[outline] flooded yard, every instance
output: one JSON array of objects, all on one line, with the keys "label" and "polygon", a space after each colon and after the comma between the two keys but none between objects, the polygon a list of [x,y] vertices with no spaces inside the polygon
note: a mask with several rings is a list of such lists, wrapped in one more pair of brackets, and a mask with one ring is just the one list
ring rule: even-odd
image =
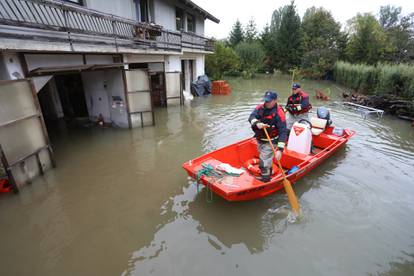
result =
[{"label": "flooded yard", "polygon": [[[299,223],[288,224],[286,209],[290,207],[283,191],[257,201],[229,203],[215,195],[209,204],[204,190],[197,191],[196,183],[188,178],[181,166],[183,162],[210,151],[253,135],[246,119],[254,107],[260,102],[265,90],[273,89],[279,92],[280,101],[285,102],[289,92],[290,77],[260,77],[253,80],[229,79],[234,92],[229,96],[213,96],[195,99],[184,106],[155,110],[156,126],[130,130],[89,128],[72,129],[60,128],[49,129],[58,167],[29,184],[22,187],[19,195],[0,195],[0,275],[276,275],[414,275],[414,131],[407,122],[385,115],[383,119],[364,119],[355,112],[331,105],[331,116],[335,125],[352,129],[358,132],[344,148],[293,186],[301,203],[304,217]],[[331,90],[331,102],[340,100],[341,91],[334,83],[306,81],[300,84],[311,94],[313,107],[328,105],[313,98],[316,89]]]}]

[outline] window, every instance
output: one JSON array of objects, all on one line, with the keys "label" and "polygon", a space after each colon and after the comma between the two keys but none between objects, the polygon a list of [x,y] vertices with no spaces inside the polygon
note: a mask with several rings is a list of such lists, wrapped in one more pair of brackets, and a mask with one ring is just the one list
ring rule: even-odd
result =
[{"label": "window", "polygon": [[187,14],[187,31],[191,32],[195,32],[195,16],[190,14]]},{"label": "window", "polygon": [[184,11],[182,9],[176,8],[176,30],[183,30],[184,28]]},{"label": "window", "polygon": [[135,4],[137,21],[142,22],[149,22],[149,13],[148,4],[148,0],[134,0]]},{"label": "window", "polygon": [[140,0],[140,16],[141,22],[149,22],[148,11],[148,1],[146,0]]}]

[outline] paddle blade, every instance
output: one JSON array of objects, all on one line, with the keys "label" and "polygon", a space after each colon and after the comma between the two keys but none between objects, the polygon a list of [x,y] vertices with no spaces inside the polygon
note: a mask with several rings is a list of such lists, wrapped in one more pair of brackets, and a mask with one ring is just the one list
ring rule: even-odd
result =
[{"label": "paddle blade", "polygon": [[295,215],[300,215],[300,206],[296,196],[289,180],[285,178],[283,181],[283,184],[288,197],[288,199],[293,211],[297,214]]}]

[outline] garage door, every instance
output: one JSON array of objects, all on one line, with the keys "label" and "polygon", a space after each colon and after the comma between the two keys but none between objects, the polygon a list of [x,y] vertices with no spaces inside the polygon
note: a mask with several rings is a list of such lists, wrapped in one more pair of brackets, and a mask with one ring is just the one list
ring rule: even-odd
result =
[{"label": "garage door", "polygon": [[148,71],[144,69],[133,69],[129,70],[125,70],[126,86],[128,102],[129,114],[129,121],[131,127],[154,125],[154,117],[151,99],[151,95],[149,77]]},{"label": "garage door", "polygon": [[28,79],[20,79],[22,80],[0,81],[0,154],[2,165],[6,171],[10,181],[14,184],[16,189],[19,184],[29,181],[39,174],[43,174],[45,170],[54,165],[53,154],[37,98],[32,81]]}]

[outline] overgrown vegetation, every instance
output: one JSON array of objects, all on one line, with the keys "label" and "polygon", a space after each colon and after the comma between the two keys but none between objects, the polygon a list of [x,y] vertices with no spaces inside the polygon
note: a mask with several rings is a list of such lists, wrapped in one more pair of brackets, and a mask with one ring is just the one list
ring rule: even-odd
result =
[{"label": "overgrown vegetation", "polygon": [[398,64],[394,65],[386,64],[371,65],[361,64],[351,64],[347,62],[337,62],[334,67],[334,76],[336,81],[358,92],[369,93],[382,96],[391,95],[414,100],[414,67],[406,64]]},{"label": "overgrown vegetation", "polygon": [[214,54],[207,56],[205,61],[206,65],[206,71],[207,75],[214,79],[221,79],[225,73],[239,70],[239,58],[235,52],[232,48],[227,46],[222,42],[217,41],[215,44]]}]

